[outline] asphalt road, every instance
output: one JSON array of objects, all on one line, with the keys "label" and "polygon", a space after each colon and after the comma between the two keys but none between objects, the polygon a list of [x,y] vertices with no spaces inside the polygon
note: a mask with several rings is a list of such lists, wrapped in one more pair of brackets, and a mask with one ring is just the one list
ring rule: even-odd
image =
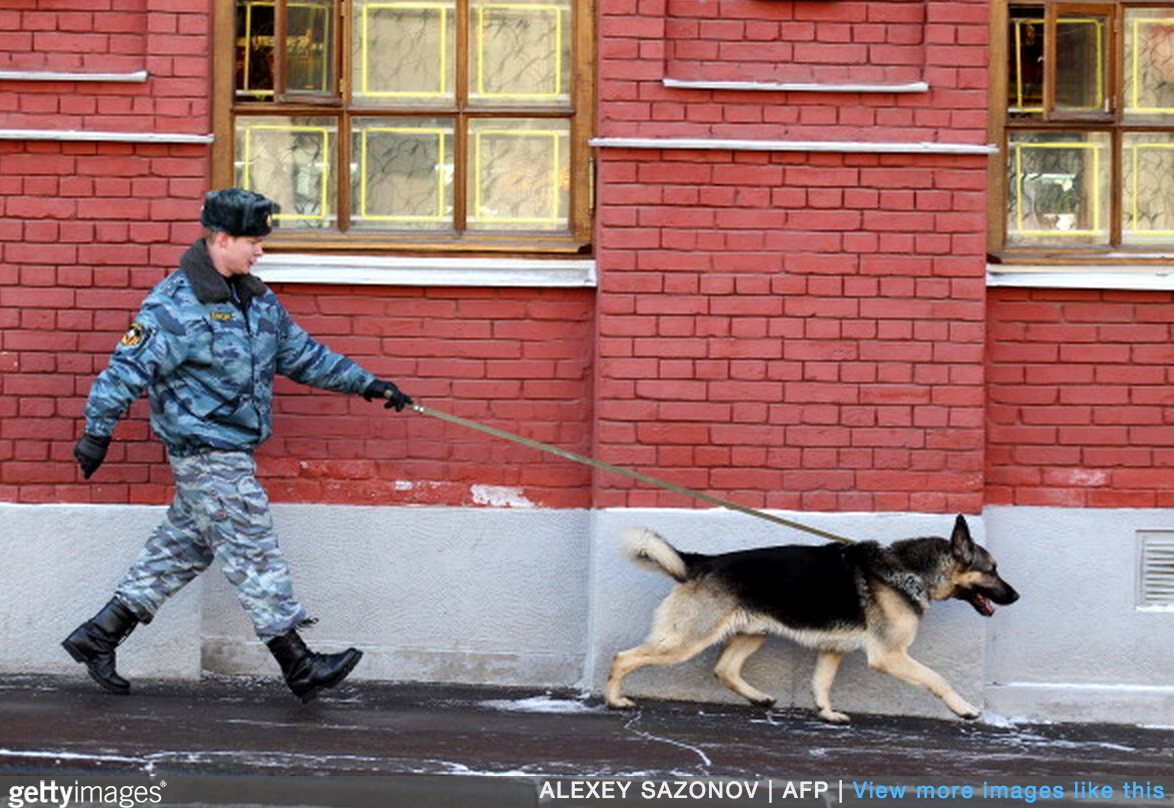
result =
[{"label": "asphalt road", "polygon": [[[1074,724],[1010,725],[859,715],[846,727],[825,724],[800,711],[773,712],[723,705],[652,701],[631,712],[608,711],[598,701],[565,694],[490,688],[360,682],[346,684],[303,706],[276,679],[210,678],[198,682],[136,681],[130,697],[106,695],[81,674],[76,677],[0,676],[0,775],[66,778],[98,774],[157,779],[197,777],[204,783],[242,782],[225,776],[263,776],[273,804],[279,804],[274,783],[293,783],[295,804],[327,804],[306,789],[327,774],[334,794],[340,782],[358,783],[360,792],[378,781],[409,789],[414,796],[391,804],[486,805],[563,804],[537,787],[553,778],[656,778],[743,778],[746,783],[773,779],[858,784],[896,778],[938,783],[1053,782],[1067,784],[1068,798],[1080,783],[1120,784],[1170,781],[1166,803],[1174,802],[1174,729]],[[354,791],[343,803],[368,804]],[[230,802],[243,805],[239,788]]]}]

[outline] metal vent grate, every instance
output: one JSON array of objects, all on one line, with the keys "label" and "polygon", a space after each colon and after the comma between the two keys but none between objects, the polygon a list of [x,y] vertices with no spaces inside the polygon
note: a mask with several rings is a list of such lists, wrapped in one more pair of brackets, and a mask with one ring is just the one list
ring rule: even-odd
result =
[{"label": "metal vent grate", "polygon": [[1139,609],[1174,610],[1174,531],[1144,531],[1139,533],[1139,572],[1137,605]]}]

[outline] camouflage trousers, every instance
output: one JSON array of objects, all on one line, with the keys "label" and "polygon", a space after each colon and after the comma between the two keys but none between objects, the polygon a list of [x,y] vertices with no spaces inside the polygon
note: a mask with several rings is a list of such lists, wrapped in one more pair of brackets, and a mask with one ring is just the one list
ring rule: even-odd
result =
[{"label": "camouflage trousers", "polygon": [[217,560],[262,641],[283,634],[307,619],[307,612],[294,598],[288,566],[275,534],[267,494],[255,477],[255,461],[250,454],[239,452],[210,452],[170,459],[177,492],[162,524],[153,532],[114,594],[143,622],[149,622],[165,601]]}]

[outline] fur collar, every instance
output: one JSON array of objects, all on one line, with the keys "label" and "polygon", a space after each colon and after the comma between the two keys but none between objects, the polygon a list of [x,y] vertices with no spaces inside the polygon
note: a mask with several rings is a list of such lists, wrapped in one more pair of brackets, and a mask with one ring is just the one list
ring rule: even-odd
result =
[{"label": "fur collar", "polygon": [[897,592],[920,614],[924,613],[929,607],[932,597],[924,574],[908,564],[906,559],[891,547],[886,547],[872,541],[867,541],[851,546],[847,550],[868,556],[868,562],[857,565],[857,574],[864,577],[866,585],[868,577],[890,587]]},{"label": "fur collar", "polygon": [[[199,239],[181,257],[179,268],[191,285],[200,302],[206,304],[231,302],[233,298],[229,280],[217,272],[208,253],[207,244],[203,239]],[[266,285],[258,278],[250,274],[233,277],[231,283],[236,289],[236,294],[242,308],[247,308],[251,300],[264,294],[267,290]]]}]

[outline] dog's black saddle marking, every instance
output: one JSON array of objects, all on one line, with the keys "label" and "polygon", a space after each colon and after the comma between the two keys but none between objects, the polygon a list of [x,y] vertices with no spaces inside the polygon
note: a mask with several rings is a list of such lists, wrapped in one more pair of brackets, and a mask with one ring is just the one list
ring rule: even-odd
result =
[{"label": "dog's black saddle marking", "polygon": [[832,544],[818,546],[789,545],[753,549],[714,555],[680,553],[689,571],[689,579],[712,579],[720,584],[720,588],[733,594],[748,608],[766,615],[793,629],[861,628],[865,622],[864,608],[858,583],[861,555],[877,548],[874,542],[848,546]]}]

